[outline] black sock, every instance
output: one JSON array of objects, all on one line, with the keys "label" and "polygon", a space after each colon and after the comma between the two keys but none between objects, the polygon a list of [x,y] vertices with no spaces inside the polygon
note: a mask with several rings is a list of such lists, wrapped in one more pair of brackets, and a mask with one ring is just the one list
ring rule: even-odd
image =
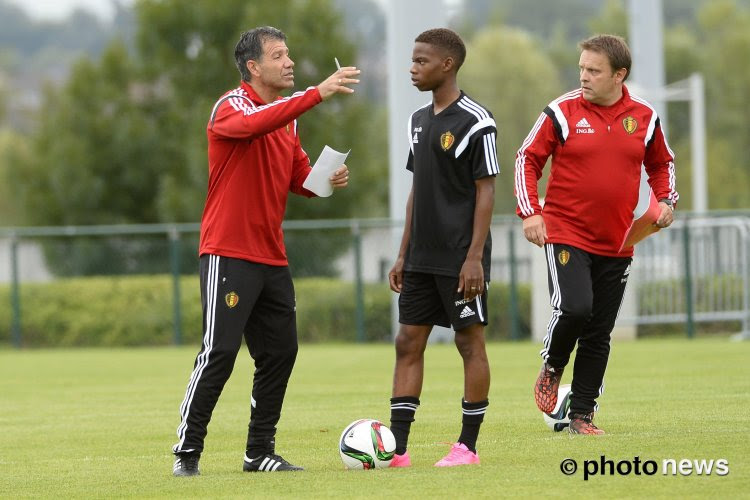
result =
[{"label": "black sock", "polygon": [[420,403],[417,397],[408,396],[391,398],[391,410],[390,429],[395,437],[396,445],[395,453],[401,455],[406,452],[411,423],[415,420],[415,413]]},{"label": "black sock", "polygon": [[458,443],[463,443],[471,451],[476,453],[476,442],[478,437],[480,426],[483,421],[485,413],[489,403],[488,400],[472,403],[462,400],[462,428],[461,433],[458,439]]},{"label": "black sock", "polygon": [[255,459],[268,454],[275,454],[275,438],[263,438],[261,439],[255,438],[248,441],[246,448],[246,456],[250,459]]}]

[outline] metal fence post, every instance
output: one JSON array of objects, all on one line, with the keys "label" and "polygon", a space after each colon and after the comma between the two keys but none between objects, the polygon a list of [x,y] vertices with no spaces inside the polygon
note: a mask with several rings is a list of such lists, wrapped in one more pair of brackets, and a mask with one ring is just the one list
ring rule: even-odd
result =
[{"label": "metal fence post", "polygon": [[510,283],[509,294],[511,327],[510,336],[512,340],[518,340],[520,337],[520,326],[518,300],[517,277],[517,268],[515,244],[514,233],[514,226],[511,224],[508,231],[509,251],[509,267]]},{"label": "metal fence post", "polygon": [[685,289],[686,311],[687,333],[687,337],[693,339],[695,327],[694,321],[693,298],[691,262],[689,224],[689,219],[686,215],[683,233],[683,246],[685,266]]},{"label": "metal fence post", "polygon": [[11,268],[11,309],[12,313],[11,328],[11,334],[13,346],[20,349],[22,344],[21,321],[21,313],[18,264],[18,240],[15,234],[12,234],[10,240]]},{"label": "metal fence post", "polygon": [[180,233],[176,227],[172,226],[169,231],[168,236],[169,240],[173,290],[173,323],[174,338],[173,340],[175,345],[181,345],[182,341],[181,316],[180,272]]},{"label": "metal fence post", "polygon": [[362,247],[360,226],[358,221],[354,220],[351,227],[352,233],[354,251],[355,267],[355,301],[356,341],[360,343],[365,341],[364,310],[363,284],[362,273]]}]

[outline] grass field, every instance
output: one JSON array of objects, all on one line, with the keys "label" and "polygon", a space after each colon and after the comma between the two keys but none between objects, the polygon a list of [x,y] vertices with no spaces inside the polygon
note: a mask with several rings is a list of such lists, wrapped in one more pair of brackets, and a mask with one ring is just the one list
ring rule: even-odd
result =
[{"label": "grass field", "polygon": [[[489,345],[493,379],[489,407],[478,445],[482,466],[445,469],[432,467],[459,433],[462,374],[460,359],[452,344],[428,346],[425,386],[410,441],[413,468],[366,471],[344,471],[336,447],[341,430],[354,419],[368,417],[388,421],[393,352],[389,345],[302,345],[277,434],[277,452],[307,469],[304,473],[250,474],[240,472],[249,408],[250,359],[243,349],[210,424],[199,478],[173,478],[171,453],[179,408],[197,348],[86,350],[0,351],[0,498],[54,497],[58,498],[181,497],[210,498],[249,497],[468,498],[474,497],[565,498],[747,498],[750,490],[750,464],[748,428],[750,421],[750,343],[707,340],[649,340],[614,344],[597,423],[609,433],[601,437],[573,437],[548,430],[534,404],[531,390],[539,365],[536,343],[506,343]],[[655,475],[595,475],[584,481],[582,469],[586,460],[599,462],[601,456],[614,462],[655,460],[659,468]],[[726,459],[730,470],[729,475],[663,475],[662,460]],[[568,457],[577,461],[580,470],[572,476],[562,475],[559,463]]]}]

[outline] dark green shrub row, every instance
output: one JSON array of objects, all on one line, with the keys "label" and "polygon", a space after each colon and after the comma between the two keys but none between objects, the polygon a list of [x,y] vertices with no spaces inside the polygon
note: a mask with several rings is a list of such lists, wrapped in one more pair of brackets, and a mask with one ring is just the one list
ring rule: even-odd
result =
[{"label": "dark green shrub row", "polygon": [[[162,275],[143,276],[114,276],[61,279],[48,283],[27,283],[20,286],[22,345],[26,347],[66,346],[143,346],[168,345],[174,342],[173,284],[170,276]],[[299,337],[301,342],[352,341],[356,340],[356,293],[353,283],[325,278],[300,278],[295,280]],[[364,285],[364,337],[366,341],[389,341],[391,337],[391,292],[386,283]],[[202,319],[198,276],[180,277],[182,342],[198,344],[202,335]],[[505,339],[510,337],[509,290],[504,284],[493,284],[489,296],[489,326],[486,334],[489,339]],[[5,285],[0,287],[0,346],[11,344],[11,313],[9,287]],[[519,294],[520,334],[526,339],[529,335],[530,300],[528,287],[522,287]]]}]

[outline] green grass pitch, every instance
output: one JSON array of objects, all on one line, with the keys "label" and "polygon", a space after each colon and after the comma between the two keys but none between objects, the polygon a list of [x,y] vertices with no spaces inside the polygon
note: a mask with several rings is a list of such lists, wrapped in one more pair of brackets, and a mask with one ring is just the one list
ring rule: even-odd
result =
[{"label": "green grass pitch", "polygon": [[[241,350],[235,370],[214,413],[201,462],[202,476],[193,478],[171,477],[172,455],[178,412],[197,347],[149,349],[0,350],[0,498],[186,498],[315,498],[338,497],[361,498],[542,498],[746,498],[750,489],[750,461],[748,431],[750,420],[750,343],[732,343],[725,339],[617,341],[613,346],[606,380],[607,386],[596,421],[608,434],[598,438],[550,432],[533,402],[532,388],[539,366],[537,343],[499,343],[488,346],[493,378],[489,406],[478,445],[482,466],[439,469],[433,466],[459,434],[462,370],[459,356],[453,345],[431,345],[427,348],[425,385],[410,441],[413,468],[366,471],[345,471],[336,446],[343,427],[357,418],[376,418],[388,423],[393,350],[391,345],[302,345],[277,434],[277,452],[307,469],[302,473],[250,474],[241,472],[249,404],[251,365],[246,349]],[[660,469],[653,475],[595,475],[583,480],[584,460],[599,461],[602,456],[615,463],[654,460]],[[729,475],[662,474],[662,461],[668,459],[727,460]],[[580,469],[572,476],[563,476],[559,465],[565,458],[575,459]]]}]

